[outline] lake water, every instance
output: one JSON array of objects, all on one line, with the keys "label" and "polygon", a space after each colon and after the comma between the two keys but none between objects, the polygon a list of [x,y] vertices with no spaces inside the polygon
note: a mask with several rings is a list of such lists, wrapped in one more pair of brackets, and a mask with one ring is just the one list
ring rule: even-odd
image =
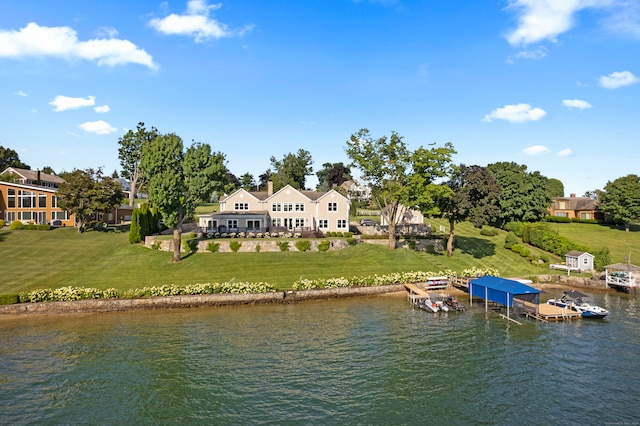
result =
[{"label": "lake water", "polygon": [[403,296],[366,297],[285,305],[266,305],[0,320],[0,423],[5,424],[380,424],[564,424],[640,424],[640,319],[638,299],[633,295],[595,293],[595,301],[612,312],[608,319],[546,324],[523,319],[524,325],[509,324],[479,304],[464,313],[431,314],[411,308]]}]

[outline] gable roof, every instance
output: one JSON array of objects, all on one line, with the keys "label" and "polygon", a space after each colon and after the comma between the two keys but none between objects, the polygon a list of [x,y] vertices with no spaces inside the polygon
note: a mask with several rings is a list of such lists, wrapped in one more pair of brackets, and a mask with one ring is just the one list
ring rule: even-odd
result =
[{"label": "gable roof", "polygon": [[65,180],[58,176],[42,172],[38,170],[31,170],[13,167],[9,167],[0,174],[12,173],[26,180],[33,181],[39,181],[48,182],[56,184],[60,184],[65,182]]},{"label": "gable roof", "polygon": [[587,252],[573,250],[571,251],[566,253],[565,256],[566,257],[575,257],[577,258],[583,255],[586,255],[593,258],[594,256]]},{"label": "gable roof", "polygon": [[551,201],[558,202],[564,202],[568,203],[566,209],[560,209],[562,210],[589,211],[598,210],[598,201],[594,199],[587,197],[553,197]]}]

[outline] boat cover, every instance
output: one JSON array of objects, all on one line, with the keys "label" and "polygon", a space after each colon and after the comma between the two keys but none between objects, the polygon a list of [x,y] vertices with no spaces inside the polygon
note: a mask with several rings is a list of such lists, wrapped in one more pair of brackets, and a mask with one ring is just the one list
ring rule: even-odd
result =
[{"label": "boat cover", "polygon": [[487,300],[504,305],[504,306],[513,307],[513,297],[514,295],[521,299],[534,303],[539,303],[539,296],[541,291],[525,284],[512,280],[491,276],[485,276],[470,281],[469,290],[472,296],[483,298],[486,296]]}]

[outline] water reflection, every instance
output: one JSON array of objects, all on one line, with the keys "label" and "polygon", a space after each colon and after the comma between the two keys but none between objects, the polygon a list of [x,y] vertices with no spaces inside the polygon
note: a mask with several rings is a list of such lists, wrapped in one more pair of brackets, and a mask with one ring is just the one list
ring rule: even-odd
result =
[{"label": "water reflection", "polygon": [[294,424],[307,423],[395,424],[445,423],[450,424],[578,423],[638,421],[640,413],[636,402],[640,396],[640,337],[637,300],[629,295],[601,294],[594,299],[613,313],[604,321],[581,320],[548,325],[523,319],[523,326],[508,323],[481,305],[462,313],[431,314],[410,308],[404,297],[372,297],[294,304],[74,316],[0,321],[1,423],[26,424],[35,422],[56,423]]}]

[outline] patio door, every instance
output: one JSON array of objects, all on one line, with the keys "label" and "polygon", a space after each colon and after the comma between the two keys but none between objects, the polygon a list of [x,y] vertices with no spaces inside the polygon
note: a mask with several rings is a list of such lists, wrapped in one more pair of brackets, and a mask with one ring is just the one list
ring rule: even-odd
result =
[{"label": "patio door", "polygon": [[291,218],[284,218],[284,226],[289,230],[293,229],[293,219]]}]

